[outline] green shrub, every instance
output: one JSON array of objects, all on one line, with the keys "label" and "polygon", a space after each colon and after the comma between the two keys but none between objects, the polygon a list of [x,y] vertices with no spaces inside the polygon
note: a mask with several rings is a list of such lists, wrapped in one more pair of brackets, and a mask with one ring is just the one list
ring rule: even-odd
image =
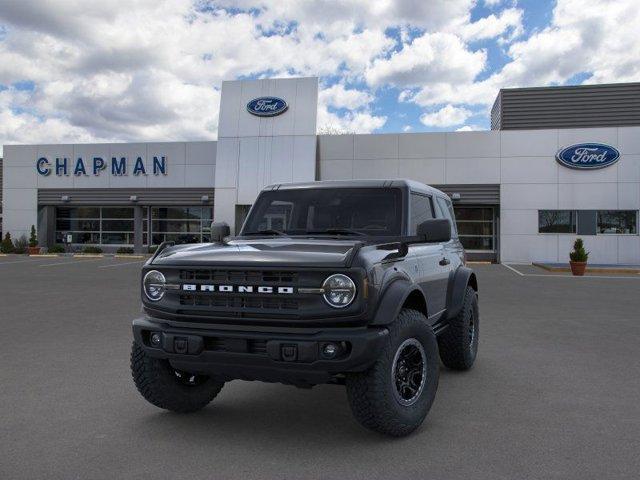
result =
[{"label": "green shrub", "polygon": [[133,254],[134,252],[133,248],[129,247],[121,247],[117,249],[116,253],[119,254]]},{"label": "green shrub", "polygon": [[152,254],[155,253],[158,247],[158,245],[153,245],[148,248],[148,252]]},{"label": "green shrub", "polygon": [[28,241],[26,236],[22,234],[19,238],[14,241],[14,253],[19,254],[23,254],[27,252]]},{"label": "green shrub", "polygon": [[48,253],[65,253],[66,250],[65,249],[64,245],[60,244],[56,244],[48,248]]},{"label": "green shrub", "polygon": [[587,262],[589,254],[590,253],[585,250],[583,241],[581,238],[577,238],[574,243],[573,250],[570,254],[570,260],[574,262]]},{"label": "green shrub", "polygon": [[82,252],[86,254],[100,254],[104,251],[99,247],[95,246],[87,246],[83,248]]},{"label": "green shrub", "polygon": [[9,253],[13,253],[14,249],[14,246],[9,232],[7,232],[5,236],[0,245],[0,251],[3,253],[7,254]]},{"label": "green shrub", "polygon": [[34,225],[32,225],[31,228],[29,240],[29,246],[32,247],[36,247],[38,244],[37,235],[36,230]]}]

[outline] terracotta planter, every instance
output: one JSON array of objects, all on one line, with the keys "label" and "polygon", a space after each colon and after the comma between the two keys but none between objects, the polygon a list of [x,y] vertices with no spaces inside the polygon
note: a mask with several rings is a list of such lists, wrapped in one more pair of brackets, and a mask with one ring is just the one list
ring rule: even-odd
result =
[{"label": "terracotta planter", "polygon": [[33,247],[29,246],[27,250],[28,254],[31,255],[39,255],[40,253],[40,247],[36,246],[37,247]]},{"label": "terracotta planter", "polygon": [[587,264],[587,262],[578,262],[570,261],[570,265],[572,273],[575,276],[583,276],[585,272]]}]

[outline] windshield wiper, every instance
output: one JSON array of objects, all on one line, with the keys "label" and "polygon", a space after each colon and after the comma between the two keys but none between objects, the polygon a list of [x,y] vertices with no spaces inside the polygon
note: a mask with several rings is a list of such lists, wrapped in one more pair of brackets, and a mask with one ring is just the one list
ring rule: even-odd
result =
[{"label": "windshield wiper", "polygon": [[243,235],[275,235],[284,236],[287,234],[286,233],[279,230],[271,229],[263,229],[265,230],[260,230],[256,231],[243,233]]},{"label": "windshield wiper", "polygon": [[310,234],[320,234],[341,235],[352,235],[365,236],[365,234],[356,230],[351,229],[347,228],[329,228],[329,229],[314,231],[309,231],[305,233]]}]

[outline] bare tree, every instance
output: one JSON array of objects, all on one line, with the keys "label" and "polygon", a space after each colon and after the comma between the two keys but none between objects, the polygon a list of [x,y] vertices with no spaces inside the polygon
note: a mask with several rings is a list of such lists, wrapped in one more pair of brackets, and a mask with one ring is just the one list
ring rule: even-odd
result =
[{"label": "bare tree", "polygon": [[355,132],[340,127],[333,124],[327,124],[320,126],[317,130],[317,135],[348,135],[355,134]]}]

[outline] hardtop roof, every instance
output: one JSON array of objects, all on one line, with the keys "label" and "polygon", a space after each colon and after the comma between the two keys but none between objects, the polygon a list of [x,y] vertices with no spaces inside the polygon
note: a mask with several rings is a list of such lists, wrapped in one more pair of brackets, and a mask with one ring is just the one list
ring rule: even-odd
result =
[{"label": "hardtop roof", "polygon": [[263,191],[325,188],[406,188],[415,192],[429,194],[437,194],[446,198],[449,198],[445,193],[435,188],[413,180],[407,179],[365,179],[361,180],[337,180],[275,184],[265,187]]}]

